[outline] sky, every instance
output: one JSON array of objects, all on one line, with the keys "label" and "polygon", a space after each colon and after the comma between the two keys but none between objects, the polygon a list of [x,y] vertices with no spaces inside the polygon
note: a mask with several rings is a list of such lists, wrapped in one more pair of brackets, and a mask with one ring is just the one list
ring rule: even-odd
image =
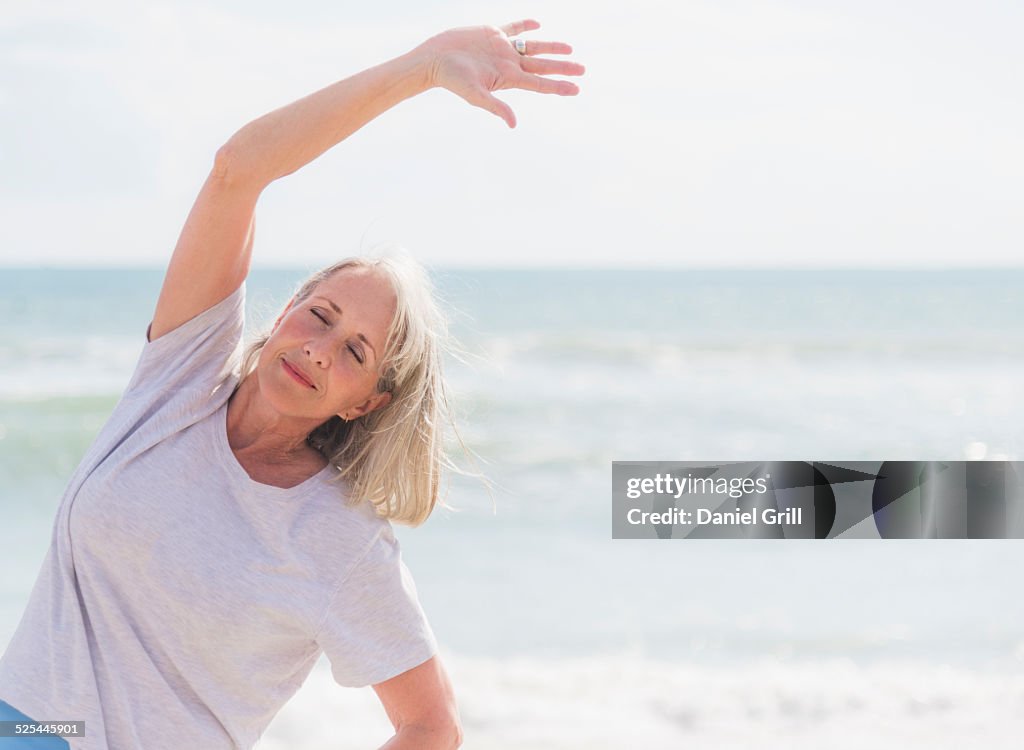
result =
[{"label": "sky", "polygon": [[587,70],[578,98],[546,97],[519,91],[499,92],[519,116],[516,130],[445,91],[433,90],[396,107],[296,174],[270,185],[258,204],[255,265],[314,265],[396,244],[430,265],[472,267],[883,267],[936,268],[1020,266],[1024,239],[1024,96],[1024,49],[1019,40],[1024,8],[1019,2],[724,0],[612,3],[599,0],[549,0],[543,3],[482,2],[374,3],[227,1],[10,3],[0,12],[0,265],[164,265],[217,148],[246,121],[401,53],[445,28],[534,17],[544,26],[527,38],[568,41]]}]

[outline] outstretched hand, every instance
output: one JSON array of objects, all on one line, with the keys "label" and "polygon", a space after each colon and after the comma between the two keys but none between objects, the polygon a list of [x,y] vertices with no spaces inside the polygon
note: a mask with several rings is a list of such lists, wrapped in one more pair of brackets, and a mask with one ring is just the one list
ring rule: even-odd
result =
[{"label": "outstretched hand", "polygon": [[577,76],[584,74],[584,67],[575,62],[534,57],[545,54],[571,54],[572,48],[566,43],[527,40],[525,54],[517,52],[510,37],[541,27],[537,21],[528,19],[497,27],[485,26],[454,29],[442,33],[425,42],[422,47],[430,56],[430,84],[448,89],[471,104],[498,115],[511,127],[515,127],[516,119],[511,107],[491,94],[496,90],[517,88],[541,93],[571,96],[579,93],[579,88],[572,82],[547,78],[551,75]]}]

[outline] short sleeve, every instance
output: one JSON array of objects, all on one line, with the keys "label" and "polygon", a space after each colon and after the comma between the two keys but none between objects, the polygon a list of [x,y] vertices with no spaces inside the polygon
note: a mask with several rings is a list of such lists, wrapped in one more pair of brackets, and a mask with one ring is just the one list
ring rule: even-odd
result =
[{"label": "short sleeve", "polygon": [[330,603],[316,640],[330,661],[333,676],[337,683],[346,687],[361,687],[380,683],[422,664],[437,653],[437,644],[420,604],[411,575],[402,561],[398,543],[389,527],[385,527],[339,587]]},{"label": "short sleeve", "polygon": [[244,318],[245,283],[222,301],[154,341],[147,339],[124,395],[129,396],[138,391],[173,391],[188,385],[213,387],[224,380],[240,361]]}]

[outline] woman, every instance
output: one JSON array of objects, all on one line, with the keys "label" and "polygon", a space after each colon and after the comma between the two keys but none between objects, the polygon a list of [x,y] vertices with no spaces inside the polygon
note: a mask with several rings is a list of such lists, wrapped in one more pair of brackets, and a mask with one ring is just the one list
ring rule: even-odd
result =
[{"label": "woman", "polygon": [[[566,44],[509,39],[540,25],[528,20],[504,26],[455,29],[433,37],[406,54],[328,87],[244,126],[220,149],[175,248],[140,360],[124,395],[72,479],[57,513],[53,541],[25,614],[0,664],[0,719],[85,721],[85,736],[69,739],[74,748],[250,748],[324,652],[340,685],[373,685],[396,730],[386,749],[458,747],[461,732],[453,693],[388,520],[417,524],[426,519],[437,500],[441,452],[437,424],[445,406],[439,372],[436,309],[416,271],[401,263],[356,261],[327,268],[304,285],[264,339],[241,359],[243,292],[254,238],[254,207],[265,186],[305,165],[399,101],[440,86],[516,125],[512,110],[490,92],[509,87],[573,96],[577,86],[543,76],[582,74],[578,64],[533,57],[571,52]],[[0,739],[0,747],[43,747],[63,740]]]}]

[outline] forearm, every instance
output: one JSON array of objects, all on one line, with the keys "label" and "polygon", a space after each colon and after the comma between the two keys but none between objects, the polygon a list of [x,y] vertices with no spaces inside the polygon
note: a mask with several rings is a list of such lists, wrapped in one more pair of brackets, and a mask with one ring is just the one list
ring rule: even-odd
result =
[{"label": "forearm", "polygon": [[422,46],[405,54],[331,85],[249,123],[230,138],[218,155],[218,164],[236,177],[264,185],[301,168],[381,114],[402,101],[431,88],[431,59]]}]

